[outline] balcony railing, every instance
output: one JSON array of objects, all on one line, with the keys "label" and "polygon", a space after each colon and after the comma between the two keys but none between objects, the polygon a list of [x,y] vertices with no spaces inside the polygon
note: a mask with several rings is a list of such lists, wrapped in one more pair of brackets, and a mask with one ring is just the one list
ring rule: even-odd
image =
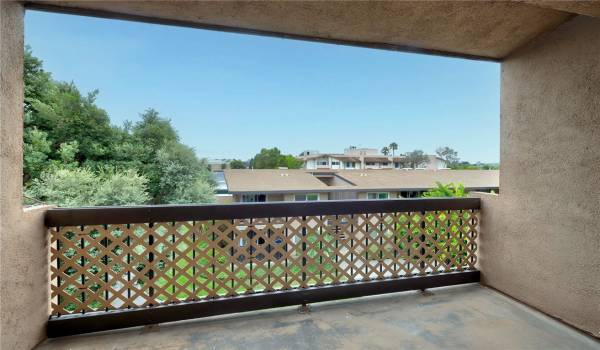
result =
[{"label": "balcony railing", "polygon": [[413,199],[177,206],[111,207],[64,209],[53,209],[48,212],[46,221],[51,237],[51,315],[48,327],[48,336],[57,336],[266,308],[479,281],[479,272],[475,270],[477,243],[479,198],[456,198],[452,199]]}]

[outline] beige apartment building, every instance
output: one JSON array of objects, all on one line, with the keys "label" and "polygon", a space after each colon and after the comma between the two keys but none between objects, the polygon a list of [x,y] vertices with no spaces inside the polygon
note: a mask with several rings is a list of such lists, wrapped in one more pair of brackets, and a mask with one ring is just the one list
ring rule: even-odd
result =
[{"label": "beige apartment building", "polygon": [[436,181],[445,184],[452,183],[462,183],[468,191],[499,192],[499,174],[497,170],[374,170],[370,169],[360,170],[321,170],[317,171],[302,169],[262,169],[258,170],[244,169],[231,169],[224,172],[227,189],[233,202],[313,201],[361,199],[377,199],[410,198],[417,197],[429,189],[436,186]]},{"label": "beige apartment building", "polygon": [[[298,158],[304,162],[304,168],[310,170],[315,170],[330,169],[334,170],[349,169],[402,169],[406,157],[403,155],[385,155],[380,153],[379,150],[372,148],[355,148],[351,147],[345,149],[343,153],[322,153],[318,151],[308,150],[301,153]],[[427,155],[428,161],[419,165],[418,169],[424,169],[435,170],[444,169],[448,166],[445,161],[435,155]]]}]

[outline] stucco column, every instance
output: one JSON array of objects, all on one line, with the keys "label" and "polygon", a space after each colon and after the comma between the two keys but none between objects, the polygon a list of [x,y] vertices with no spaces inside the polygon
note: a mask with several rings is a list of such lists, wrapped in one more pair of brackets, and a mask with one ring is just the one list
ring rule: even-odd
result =
[{"label": "stucco column", "polygon": [[501,159],[499,196],[482,196],[482,228],[480,236],[480,265],[483,282],[545,312],[592,334],[600,338],[600,38],[600,19],[579,16],[534,40],[510,55],[502,62],[501,97]]},{"label": "stucco column", "polygon": [[48,248],[46,234],[43,224],[44,207],[24,209],[22,205],[23,131],[23,49],[24,35],[23,28],[24,10],[21,3],[13,1],[0,1],[0,240],[0,349],[30,349],[45,338],[45,326],[48,316]]},{"label": "stucco column", "polygon": [[0,218],[2,224],[9,222],[11,217],[18,216],[21,211],[22,195],[21,191],[22,167],[23,112],[23,55],[24,45],[23,22],[24,10],[20,3],[9,1],[1,1],[0,6],[1,10],[0,19],[0,74],[1,78],[0,109]]}]

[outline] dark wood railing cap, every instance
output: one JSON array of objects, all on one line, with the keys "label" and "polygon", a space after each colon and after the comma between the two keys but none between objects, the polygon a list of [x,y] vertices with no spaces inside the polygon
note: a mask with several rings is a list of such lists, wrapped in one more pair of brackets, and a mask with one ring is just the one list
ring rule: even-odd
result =
[{"label": "dark wood railing cap", "polygon": [[301,216],[353,214],[404,212],[480,209],[480,198],[419,198],[417,199],[359,200],[301,202],[245,203],[218,205],[207,204],[195,205],[120,206],[108,207],[56,208],[47,211],[45,221],[46,227],[89,225],[141,223],[164,222],[237,219],[252,218],[267,218]]}]

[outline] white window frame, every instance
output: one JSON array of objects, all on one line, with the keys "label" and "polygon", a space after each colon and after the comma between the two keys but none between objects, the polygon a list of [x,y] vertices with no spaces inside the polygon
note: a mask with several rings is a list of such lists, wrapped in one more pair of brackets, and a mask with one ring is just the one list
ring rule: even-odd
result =
[{"label": "white window frame", "polygon": [[[375,200],[380,199],[389,199],[390,197],[390,193],[388,192],[368,192],[367,195],[367,199]],[[380,195],[385,195],[385,198],[380,198]],[[372,196],[376,198],[368,198]]]},{"label": "white window frame", "polygon": [[[303,193],[299,194],[295,194],[294,197],[294,201],[319,201],[320,199],[320,194],[318,193]],[[314,196],[312,195],[316,196],[316,199],[308,199],[308,196]],[[304,196],[304,199],[298,199],[298,196]]]}]

